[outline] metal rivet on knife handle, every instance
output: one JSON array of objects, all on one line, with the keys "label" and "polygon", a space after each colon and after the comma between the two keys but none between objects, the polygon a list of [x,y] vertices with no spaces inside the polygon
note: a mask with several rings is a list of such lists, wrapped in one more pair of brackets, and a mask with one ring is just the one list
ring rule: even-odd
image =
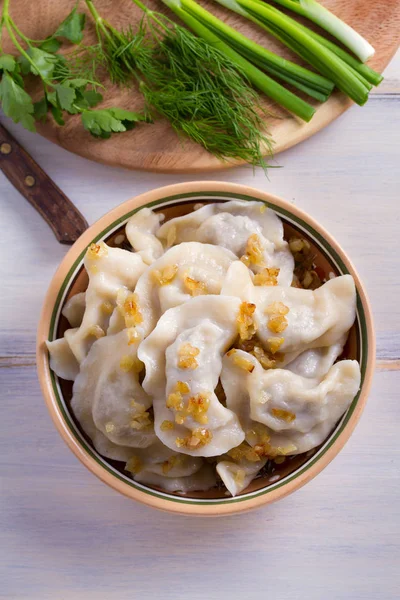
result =
[{"label": "metal rivet on knife handle", "polygon": [[27,175],[24,180],[26,185],[29,187],[33,187],[34,186],[36,182],[35,178],[31,175]]},{"label": "metal rivet on knife handle", "polygon": [[1,144],[0,148],[0,152],[5,155],[7,155],[11,153],[12,149],[11,145],[8,143],[5,142]]}]

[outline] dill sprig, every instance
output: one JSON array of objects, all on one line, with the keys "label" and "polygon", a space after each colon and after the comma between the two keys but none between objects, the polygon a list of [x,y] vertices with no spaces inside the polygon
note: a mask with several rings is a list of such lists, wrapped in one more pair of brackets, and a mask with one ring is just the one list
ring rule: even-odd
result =
[{"label": "dill sprig", "polygon": [[270,141],[265,133],[258,96],[249,83],[237,70],[231,60],[206,42],[161,14],[149,10],[139,3],[145,14],[137,30],[119,31],[99,15],[91,0],[85,0],[95,22],[101,59],[106,66],[110,77],[113,81],[123,85],[130,85],[135,81],[145,101],[147,111],[154,116],[166,118],[177,133],[188,137],[219,158],[227,160],[238,159],[254,165],[267,166],[262,155],[266,148],[271,153]]},{"label": "dill sprig", "polygon": [[74,78],[85,79],[95,87],[105,88],[101,81],[100,72],[104,66],[104,58],[102,58],[102,54],[100,46],[96,45],[89,46],[82,43],[75,48],[64,53],[62,63],[53,75],[55,79]]}]

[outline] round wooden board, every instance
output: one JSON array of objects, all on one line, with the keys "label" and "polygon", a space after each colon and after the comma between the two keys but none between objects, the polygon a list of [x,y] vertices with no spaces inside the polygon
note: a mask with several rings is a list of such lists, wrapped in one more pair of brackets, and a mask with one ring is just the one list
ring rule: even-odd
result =
[{"label": "round wooden board", "polygon": [[[220,161],[192,142],[179,138],[166,122],[159,121],[151,125],[142,125],[130,132],[114,135],[110,140],[96,140],[83,130],[79,117],[68,118],[65,127],[58,127],[52,120],[38,127],[39,133],[68,150],[86,158],[112,165],[133,169],[141,169],[164,172],[196,172],[223,169],[238,163]],[[323,0],[323,4],[365,36],[376,49],[376,53],[369,63],[375,70],[382,71],[397,49],[399,42],[400,18],[400,0]],[[264,103],[271,116],[266,119],[266,127],[274,141],[274,154],[280,152],[309,137],[327,125],[352,105],[342,93],[335,92],[325,104],[316,103],[317,111],[310,123],[306,124],[292,117],[268,100]],[[21,30],[33,39],[42,39],[53,32],[58,24],[74,6],[76,0],[38,0],[34,3],[23,0],[11,0],[11,13]],[[202,5],[249,37],[273,51],[292,60],[301,61],[262,29],[214,3],[199,1]],[[98,0],[96,4],[100,13],[116,26],[125,28],[141,19],[141,11],[129,0]],[[108,85],[103,106],[118,106],[133,110],[139,109],[143,106],[140,94],[134,91]],[[150,0],[145,3],[156,10],[166,12],[159,0]],[[87,40],[94,39],[92,26],[88,26]]]}]

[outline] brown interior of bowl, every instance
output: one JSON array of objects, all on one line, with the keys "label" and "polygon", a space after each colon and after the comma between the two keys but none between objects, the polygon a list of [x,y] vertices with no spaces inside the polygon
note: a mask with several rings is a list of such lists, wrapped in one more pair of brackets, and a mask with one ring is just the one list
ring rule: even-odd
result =
[{"label": "brown interior of bowl", "polygon": [[[260,474],[242,493],[244,494],[262,489],[293,473],[305,463],[318,451],[320,446],[306,453],[291,457],[286,457],[282,463],[278,464],[273,461],[269,461]],[[332,272],[335,276],[340,274],[335,265],[334,266],[311,238],[281,217],[284,225],[284,236],[287,241],[293,236],[305,238],[309,241],[315,264],[320,274],[323,274],[327,280]],[[173,205],[156,209],[155,212],[164,213],[166,221],[191,212],[201,200],[197,199],[196,202],[177,202]],[[359,359],[359,348],[355,324],[350,331],[346,345],[340,359]],[[64,303],[71,297],[80,292],[85,291],[88,284],[88,278],[85,270],[82,266],[72,283]],[[89,444],[91,446],[91,441],[83,431],[70,408],[70,403],[72,395],[72,382],[59,379],[61,391],[66,404],[70,410],[70,414],[76,425]],[[104,239],[108,245],[125,248],[130,248],[124,232],[125,224]],[[212,499],[226,497],[226,489],[221,486],[205,492],[193,492],[186,497]],[[66,329],[70,327],[65,317],[61,316],[58,325],[57,338],[62,337]],[[124,469],[124,463],[107,459],[103,459],[124,475],[130,475]],[[162,491],[162,488],[153,488]],[[170,495],[181,495],[178,493]]]}]

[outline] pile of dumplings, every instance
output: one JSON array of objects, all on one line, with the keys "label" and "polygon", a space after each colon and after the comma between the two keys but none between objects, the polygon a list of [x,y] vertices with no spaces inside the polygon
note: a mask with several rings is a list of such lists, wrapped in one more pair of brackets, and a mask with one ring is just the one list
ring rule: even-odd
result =
[{"label": "pile of dumplings", "polygon": [[61,378],[74,381],[71,407],[78,422],[100,455],[125,463],[125,470],[138,482],[171,492],[188,493],[224,485],[232,497],[242,492],[266,465],[311,450],[323,442],[354,399],[360,387],[360,369],[357,360],[338,361],[355,318],[356,292],[351,275],[332,278],[316,289],[303,289],[294,276],[294,260],[278,216],[261,202],[231,201],[204,205],[189,213],[162,224],[163,216],[147,208],[140,209],[126,224],[126,235],[132,251],[100,243],[90,244],[83,262],[90,280],[86,292],[75,295],[66,303],[63,312],[71,326],[60,339],[48,342],[51,369]]}]

